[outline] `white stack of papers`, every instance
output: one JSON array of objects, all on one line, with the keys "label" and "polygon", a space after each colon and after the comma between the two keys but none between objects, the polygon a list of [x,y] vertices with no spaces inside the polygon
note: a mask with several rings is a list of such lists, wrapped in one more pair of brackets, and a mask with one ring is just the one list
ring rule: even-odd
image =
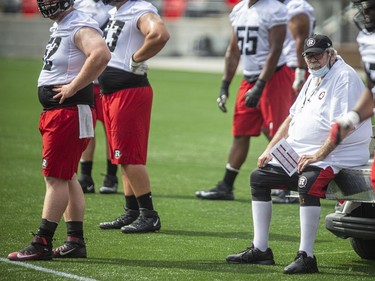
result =
[{"label": "white stack of papers", "polygon": [[293,149],[285,139],[281,139],[271,150],[270,153],[274,158],[281,166],[288,175],[290,176],[297,172],[297,165],[299,157],[299,156]]}]

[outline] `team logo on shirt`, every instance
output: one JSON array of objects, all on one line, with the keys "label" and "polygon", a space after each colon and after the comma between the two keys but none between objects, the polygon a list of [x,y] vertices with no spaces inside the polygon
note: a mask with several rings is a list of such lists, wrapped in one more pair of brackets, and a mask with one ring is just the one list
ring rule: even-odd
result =
[{"label": "team logo on shirt", "polygon": [[47,162],[48,164],[47,159],[43,158],[42,161],[42,168],[46,168],[47,166]]},{"label": "team logo on shirt", "polygon": [[302,177],[299,177],[298,183],[298,187],[300,188],[304,188],[306,186],[307,182],[307,178],[304,176],[300,176]]},{"label": "team logo on shirt", "polygon": [[311,39],[308,39],[306,43],[307,47],[311,47],[315,45],[316,42],[314,38],[309,38]]},{"label": "team logo on shirt", "polygon": [[320,93],[318,97],[319,100],[323,99],[326,93],[325,91],[324,91]]},{"label": "team logo on shirt", "polygon": [[119,159],[121,157],[121,153],[119,149],[115,149],[114,151],[114,155],[115,159]]}]

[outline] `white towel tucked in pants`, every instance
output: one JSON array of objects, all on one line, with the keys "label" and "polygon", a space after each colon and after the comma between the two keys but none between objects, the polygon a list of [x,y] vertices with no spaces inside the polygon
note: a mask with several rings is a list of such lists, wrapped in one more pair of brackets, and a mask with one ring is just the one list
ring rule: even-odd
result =
[{"label": "white towel tucked in pants", "polygon": [[79,125],[80,133],[79,137],[80,139],[85,138],[93,138],[94,136],[94,130],[91,109],[89,105],[77,105],[78,109],[79,119]]}]

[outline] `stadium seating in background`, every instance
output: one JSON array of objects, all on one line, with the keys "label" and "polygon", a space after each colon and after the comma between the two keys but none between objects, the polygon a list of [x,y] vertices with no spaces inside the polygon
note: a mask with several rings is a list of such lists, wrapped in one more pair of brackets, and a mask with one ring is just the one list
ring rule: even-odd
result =
[{"label": "stadium seating in background", "polygon": [[40,15],[39,12],[37,2],[36,0],[21,0],[21,10],[22,14],[27,15],[25,16]]}]

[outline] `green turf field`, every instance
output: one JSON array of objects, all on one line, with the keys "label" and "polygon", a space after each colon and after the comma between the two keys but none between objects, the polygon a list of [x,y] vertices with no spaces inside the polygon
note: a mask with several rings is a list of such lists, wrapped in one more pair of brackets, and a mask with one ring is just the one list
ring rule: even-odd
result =
[{"label": "green turf field", "polygon": [[[271,227],[270,246],[274,251],[276,266],[240,265],[230,265],[225,262],[225,256],[244,250],[249,245],[252,234],[250,195],[248,179],[250,170],[254,168],[256,159],[265,147],[266,140],[262,137],[253,140],[250,155],[236,182],[235,202],[217,202],[197,200],[194,196],[195,191],[211,187],[222,177],[231,140],[231,126],[234,97],[239,81],[239,77],[232,83],[228,114],[222,114],[215,103],[222,74],[196,73],[151,69],[149,76],[155,91],[148,162],[155,206],[161,217],[162,227],[158,234],[126,235],[118,231],[101,231],[98,226],[99,222],[115,218],[121,213],[124,201],[121,193],[114,195],[101,195],[97,192],[104,178],[99,174],[105,172],[105,152],[102,126],[98,123],[97,134],[97,147],[93,172],[97,193],[86,195],[86,211],[85,234],[89,258],[82,260],[67,259],[44,262],[27,262],[30,268],[7,262],[6,257],[9,252],[21,249],[29,244],[32,238],[30,232],[35,232],[39,224],[44,195],[44,182],[41,173],[41,140],[38,129],[38,121],[41,108],[37,98],[36,83],[42,60],[0,59],[0,83],[2,90],[0,108],[0,214],[0,280],[223,280],[374,280],[375,262],[362,260],[353,251],[348,240],[338,239],[324,228],[324,217],[333,210],[335,201],[322,201],[322,218],[315,249],[321,274],[306,276],[285,276],[281,270],[294,259],[299,243],[299,217],[298,205],[274,205],[273,219]],[[62,221],[57,231],[54,244],[58,247],[65,239],[65,225]]]}]

